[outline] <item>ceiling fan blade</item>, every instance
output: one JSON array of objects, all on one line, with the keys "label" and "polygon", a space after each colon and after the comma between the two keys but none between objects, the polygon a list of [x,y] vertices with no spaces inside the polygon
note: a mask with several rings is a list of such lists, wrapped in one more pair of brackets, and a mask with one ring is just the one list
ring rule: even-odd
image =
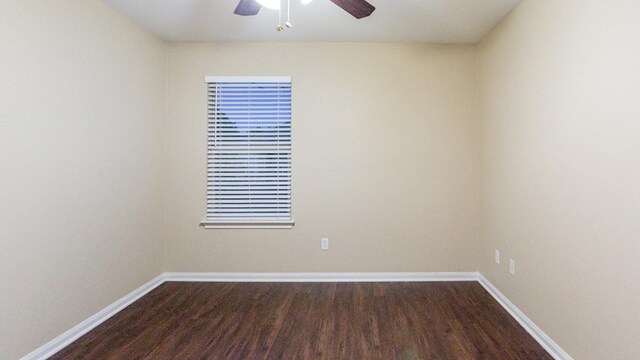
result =
[{"label": "ceiling fan blade", "polygon": [[366,17],[370,15],[374,12],[376,8],[365,0],[330,0],[335,4],[356,18],[359,19]]},{"label": "ceiling fan blade", "polygon": [[261,8],[261,5],[254,0],[240,0],[233,14],[244,16],[250,16],[257,15]]}]

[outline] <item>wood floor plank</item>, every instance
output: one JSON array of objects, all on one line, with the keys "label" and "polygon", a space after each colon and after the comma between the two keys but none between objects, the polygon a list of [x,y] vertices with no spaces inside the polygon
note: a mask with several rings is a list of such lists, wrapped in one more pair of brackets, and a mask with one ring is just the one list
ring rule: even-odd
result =
[{"label": "wood floor plank", "polygon": [[397,283],[226,283],[166,282],[56,354],[50,359],[231,359],[399,359],[403,360],[434,359],[552,359],[544,350],[477,282]]}]

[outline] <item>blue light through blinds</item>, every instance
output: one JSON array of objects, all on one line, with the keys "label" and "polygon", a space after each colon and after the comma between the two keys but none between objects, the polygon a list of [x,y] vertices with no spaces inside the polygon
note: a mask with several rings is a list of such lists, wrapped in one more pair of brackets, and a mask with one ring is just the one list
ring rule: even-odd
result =
[{"label": "blue light through blinds", "polygon": [[217,222],[286,221],[291,219],[291,81],[263,82],[259,81],[221,81],[208,83],[208,143],[207,220]]}]

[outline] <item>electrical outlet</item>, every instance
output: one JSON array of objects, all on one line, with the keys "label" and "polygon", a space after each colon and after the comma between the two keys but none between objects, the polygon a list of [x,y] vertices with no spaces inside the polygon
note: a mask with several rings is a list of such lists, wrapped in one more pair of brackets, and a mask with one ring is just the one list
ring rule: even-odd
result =
[{"label": "electrical outlet", "polygon": [[510,259],[509,266],[509,270],[512,275],[515,275],[515,261],[512,259]]},{"label": "electrical outlet", "polygon": [[328,250],[329,248],[329,239],[327,238],[322,238],[321,241],[321,249],[324,250]]},{"label": "electrical outlet", "polygon": [[500,264],[500,252],[499,250],[495,250],[495,262],[496,264]]}]

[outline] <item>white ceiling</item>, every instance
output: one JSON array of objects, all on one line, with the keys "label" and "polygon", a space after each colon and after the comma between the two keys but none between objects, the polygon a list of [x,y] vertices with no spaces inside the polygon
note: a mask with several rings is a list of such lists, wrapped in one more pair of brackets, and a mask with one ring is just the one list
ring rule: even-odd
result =
[{"label": "white ceiling", "polygon": [[522,0],[367,0],[378,9],[369,17],[357,20],[328,0],[314,0],[311,4],[304,6],[297,0],[291,0],[291,20],[295,27],[279,33],[274,30],[278,22],[278,12],[263,8],[257,16],[243,17],[232,14],[239,0],[102,0],[165,40],[197,42],[204,41],[321,41],[395,42],[450,43],[476,43]]}]

